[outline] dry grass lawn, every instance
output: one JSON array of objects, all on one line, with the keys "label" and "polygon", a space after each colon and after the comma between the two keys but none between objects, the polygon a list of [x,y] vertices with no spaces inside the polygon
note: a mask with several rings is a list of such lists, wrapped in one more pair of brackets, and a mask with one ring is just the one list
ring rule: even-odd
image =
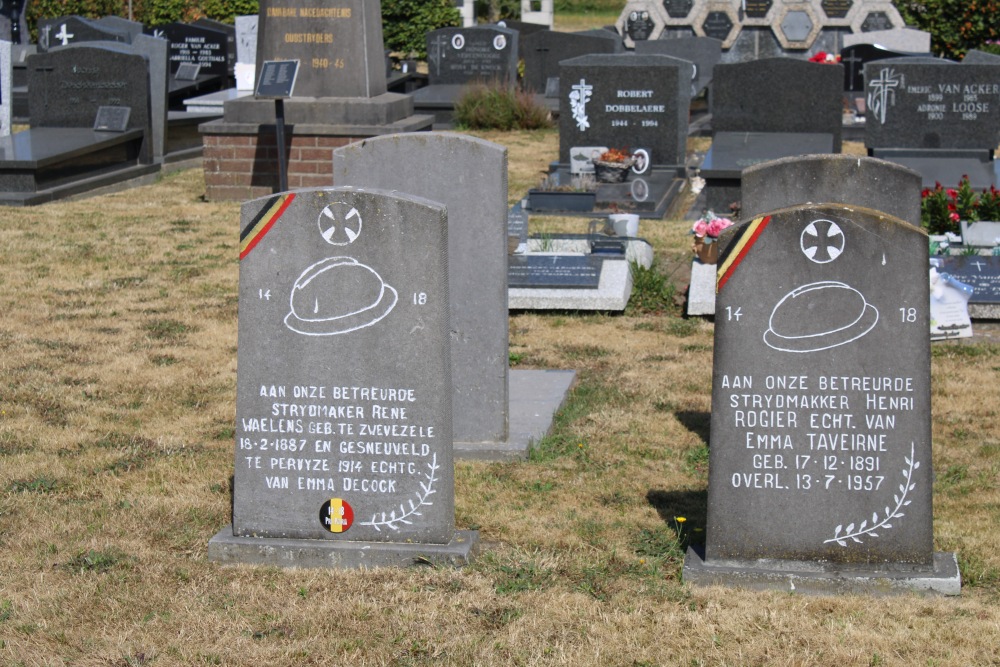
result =
[{"label": "dry grass lawn", "polygon": [[[24,210],[4,209],[0,221],[0,544],[0,664],[40,666],[231,665],[614,665],[1000,665],[1000,448],[996,400],[1000,346],[987,342],[935,344],[933,359],[936,547],[958,552],[966,585],[960,599],[827,597],[690,588],[679,581],[683,543],[703,537],[713,329],[708,321],[682,319],[675,310],[619,315],[559,313],[512,314],[510,349],[514,367],[576,369],[580,380],[551,434],[526,462],[456,464],[457,525],[480,530],[485,549],[473,566],[460,570],[289,571],[247,566],[219,567],[206,559],[207,540],[229,521],[236,372],[238,203],[205,203],[202,174],[192,169],[127,192]],[[557,153],[557,134],[550,132],[480,135],[510,147],[512,201],[518,199]],[[689,253],[686,222],[643,221],[641,231],[656,247],[659,270],[682,288]],[[532,231],[583,231],[585,219],[531,219]]]}]

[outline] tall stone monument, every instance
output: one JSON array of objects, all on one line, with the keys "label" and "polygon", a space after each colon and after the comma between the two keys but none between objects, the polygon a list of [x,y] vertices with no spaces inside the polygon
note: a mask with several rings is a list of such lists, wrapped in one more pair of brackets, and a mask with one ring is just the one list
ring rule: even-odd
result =
[{"label": "tall stone monument", "polygon": [[[292,188],[332,185],[332,149],[371,136],[428,129],[434,118],[414,115],[412,97],[387,91],[379,0],[342,0],[329,6],[303,0],[261,0],[259,16],[256,65],[258,69],[268,60],[298,60],[300,64],[292,98],[284,101],[285,123],[291,138],[288,142],[288,184]],[[211,199],[248,199],[273,193],[278,187],[274,100],[244,98],[226,102],[223,119],[202,125],[207,196]]]},{"label": "tall stone monument", "polygon": [[412,564],[419,559],[458,564],[468,561],[477,534],[455,531],[451,376],[446,211],[441,205],[405,195],[344,187],[286,192],[244,203],[241,216],[240,299],[233,523],[210,540],[211,560],[308,567],[344,567]]},{"label": "tall stone monument", "polygon": [[806,204],[769,212],[724,233],[717,273],[716,321],[707,527],[704,551],[690,549],[683,569],[687,582],[781,589],[793,592],[865,592],[881,594],[908,589],[958,595],[960,582],[955,555],[933,552],[929,308],[925,232],[904,221],[873,209],[838,204]]}]

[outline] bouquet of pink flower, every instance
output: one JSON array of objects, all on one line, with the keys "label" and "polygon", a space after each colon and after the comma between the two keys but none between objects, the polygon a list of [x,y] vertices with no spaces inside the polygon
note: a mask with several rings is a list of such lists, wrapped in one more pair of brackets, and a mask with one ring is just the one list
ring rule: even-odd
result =
[{"label": "bouquet of pink flower", "polygon": [[696,221],[692,227],[692,232],[697,236],[715,239],[720,235],[723,230],[731,226],[734,223],[728,218],[721,217],[716,215],[711,211],[707,211],[703,216]]}]

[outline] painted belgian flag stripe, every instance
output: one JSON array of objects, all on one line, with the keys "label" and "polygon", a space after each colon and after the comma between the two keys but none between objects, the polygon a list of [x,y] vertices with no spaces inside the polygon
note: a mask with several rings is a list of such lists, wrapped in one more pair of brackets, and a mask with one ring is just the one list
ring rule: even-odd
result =
[{"label": "painted belgian flag stripe", "polygon": [[240,260],[246,257],[266,234],[285,211],[295,198],[294,192],[280,196],[276,196],[269,200],[254,219],[242,230],[240,240]]},{"label": "painted belgian flag stripe", "polygon": [[730,243],[724,254],[720,259],[717,271],[717,286],[716,293],[720,293],[726,283],[760,236],[771,220],[771,216],[763,216],[755,219],[738,231],[736,239]]}]

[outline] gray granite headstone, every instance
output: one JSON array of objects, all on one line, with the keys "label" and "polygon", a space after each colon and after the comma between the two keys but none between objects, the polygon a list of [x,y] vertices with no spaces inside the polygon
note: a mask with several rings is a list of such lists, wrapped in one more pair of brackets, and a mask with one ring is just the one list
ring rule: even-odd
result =
[{"label": "gray granite headstone", "polygon": [[258,80],[263,62],[277,60],[301,60],[295,92],[296,97],[374,97],[386,93],[386,83],[381,18],[379,3],[368,0],[344,0],[328,7],[306,0],[261,0],[260,5],[256,61]]},{"label": "gray granite headstone", "polygon": [[150,92],[149,104],[153,159],[159,162],[164,158],[167,129],[168,105],[168,44],[165,39],[145,34],[139,34],[134,37],[130,45],[104,42],[91,42],[67,45],[71,48],[85,47],[110,49],[114,51],[125,51],[143,56],[147,62]]},{"label": "gray granite headstone", "polygon": [[423,553],[433,560],[455,546],[451,386],[448,303],[447,215],[442,205],[396,193],[342,187],[288,192],[243,203],[241,218],[240,300],[233,530],[220,532],[209,546],[212,559],[312,566],[407,564]]},{"label": "gray granite headstone", "polygon": [[993,53],[986,52],[976,49],[972,49],[967,52],[961,62],[964,64],[991,64],[993,65],[1000,64],[1000,55]]},{"label": "gray granite headstone", "polygon": [[873,158],[850,155],[827,154],[785,158],[748,167],[742,172],[741,193],[741,219],[748,220],[771,211],[806,204],[839,204],[860,206],[885,213],[920,227],[921,178],[919,173],[894,163]]},{"label": "gray granite headstone", "polygon": [[128,34],[131,42],[139,35],[143,34],[144,28],[143,23],[136,21],[132,21],[122,17],[116,16],[105,16],[95,20],[96,24],[106,29]]},{"label": "gray granite headstone", "polygon": [[408,192],[446,205],[449,223],[448,240],[455,441],[462,443],[504,442],[507,438],[508,416],[507,221],[507,150],[496,144],[463,135],[425,132],[377,137],[334,150],[334,183]]},{"label": "gray granite headstone", "polygon": [[620,47],[620,40],[616,35],[604,31],[606,36],[587,35],[543,30],[526,36],[521,35],[521,49],[524,59],[524,84],[527,88],[536,92],[543,92],[546,88],[546,83],[549,78],[559,76],[559,62],[579,56],[594,54],[609,54],[617,52]]},{"label": "gray granite headstone", "polygon": [[857,590],[887,593],[899,587],[927,588],[957,595],[959,582],[955,555],[933,552],[929,313],[927,234],[902,220],[856,206],[825,205],[786,208],[724,232],[718,268],[708,507],[704,555],[689,551],[684,574],[689,581],[767,587],[803,592]]},{"label": "gray granite headstone", "polygon": [[714,66],[720,62],[722,53],[721,41],[708,37],[688,37],[684,38],[661,39],[636,43],[635,50],[637,54],[659,54],[690,61],[694,64],[694,72],[692,82],[691,96],[695,97],[711,83]]},{"label": "gray granite headstone", "polygon": [[145,57],[131,52],[81,45],[73,48],[59,49],[28,56],[28,79],[29,111],[32,128],[57,127],[92,127],[100,106],[118,106],[131,108],[128,129],[139,129],[145,132],[140,162],[149,163],[153,159],[148,62]]},{"label": "gray granite headstone", "polygon": [[65,16],[61,17],[40,20],[38,26],[38,51],[43,52],[73,43],[98,41],[105,42],[120,42],[126,44],[131,41],[131,36],[128,31],[114,28],[108,25],[78,16]]},{"label": "gray granite headstone", "polygon": [[820,64],[789,58],[769,58],[761,60],[743,63],[722,63],[714,68],[710,99],[713,130],[717,132],[768,132],[831,133],[834,138],[834,152],[840,152],[842,143],[842,102],[843,70],[841,65]]},{"label": "gray granite headstone", "polygon": [[12,80],[11,43],[7,41],[0,41],[0,136],[8,136],[11,131],[12,105],[13,100],[12,93]]},{"label": "gray granite headstone", "polygon": [[477,82],[493,82],[513,86],[517,78],[518,48],[519,36],[517,31],[497,26],[485,26],[469,28],[443,28],[429,32],[426,37],[429,85],[459,85]]},{"label": "gray granite headstone", "polygon": [[971,65],[921,58],[899,58],[885,61],[870,62],[865,65],[866,99],[866,124],[865,145],[870,148],[977,149],[990,151],[1000,145],[1000,65],[981,64]]},{"label": "gray granite headstone", "polygon": [[570,149],[580,146],[604,146],[646,151],[651,165],[682,165],[685,160],[688,118],[693,67],[691,62],[661,55],[622,54],[618,55],[590,55],[563,61],[560,70],[560,163],[570,164]]}]

